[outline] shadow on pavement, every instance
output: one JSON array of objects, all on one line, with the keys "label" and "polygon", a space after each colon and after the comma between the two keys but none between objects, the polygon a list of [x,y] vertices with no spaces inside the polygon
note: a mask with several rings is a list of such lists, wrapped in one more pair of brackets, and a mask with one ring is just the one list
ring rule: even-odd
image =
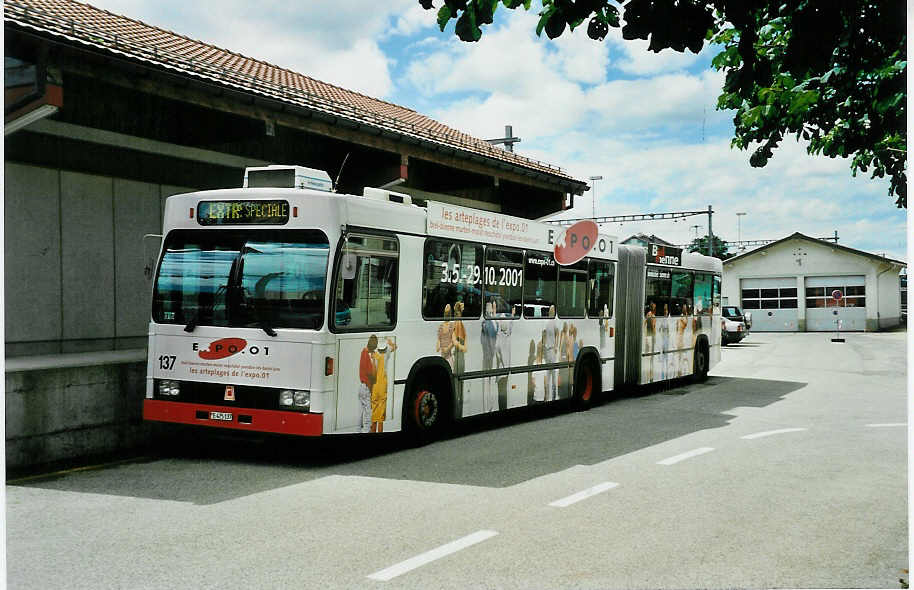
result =
[{"label": "shadow on pavement", "polygon": [[424,447],[410,448],[398,434],[386,434],[370,438],[334,437],[317,440],[276,439],[248,440],[207,436],[195,431],[193,438],[181,439],[173,456],[154,456],[146,460],[9,484],[73,492],[106,494],[204,504],[212,504],[333,475],[370,477],[502,488],[582,464],[598,463],[701,430],[725,426],[733,417],[722,412],[741,406],[764,407],[803,387],[806,383],[713,376],[702,384],[676,383],[641,389],[628,395],[614,398],[583,413],[555,407],[525,408],[500,416],[472,418],[458,425],[446,439]]}]

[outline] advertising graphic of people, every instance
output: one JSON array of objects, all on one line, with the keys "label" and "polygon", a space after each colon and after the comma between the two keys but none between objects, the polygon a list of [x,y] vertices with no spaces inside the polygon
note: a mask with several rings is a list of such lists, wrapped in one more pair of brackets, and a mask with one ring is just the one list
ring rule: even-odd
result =
[{"label": "advertising graphic of people", "polygon": [[675,367],[670,377],[683,375],[682,371],[683,357],[687,356],[687,352],[683,350],[686,340],[686,331],[690,323],[690,319],[687,314],[688,312],[688,305],[682,305],[682,315],[675,320],[676,330],[675,340],[674,344],[676,351],[673,356],[673,366]]},{"label": "advertising graphic of people", "polygon": [[651,302],[648,307],[645,315],[644,338],[645,348],[643,352],[650,354],[642,362],[644,369],[642,369],[643,378],[642,382],[652,382],[654,378],[653,370],[656,335],[656,303]]},{"label": "advertising graphic of people", "polygon": [[372,356],[375,369],[375,381],[371,388],[371,432],[383,432],[383,423],[386,419],[386,414],[388,394],[388,388],[387,367],[391,366],[392,356],[396,349],[396,343],[390,338],[386,338],[382,347],[378,346]]},{"label": "advertising graphic of people", "polygon": [[[496,336],[496,368],[501,369],[509,368],[511,363],[510,337],[512,332],[512,325],[513,323],[511,319],[501,319],[497,321],[498,329]],[[497,375],[498,392],[497,403],[497,409],[502,410],[507,409],[507,391],[509,375]]]},{"label": "advertising graphic of people", "polygon": [[[546,364],[554,363],[558,363],[558,338],[559,332],[558,321],[555,314],[555,305],[549,307],[549,315],[552,319],[548,324],[544,333],[544,359]],[[545,392],[545,401],[551,401],[557,399],[558,376],[558,369],[550,369],[546,371]]]},{"label": "advertising graphic of people", "polygon": [[360,417],[359,432],[368,432],[371,426],[372,413],[371,406],[372,388],[376,382],[377,370],[375,364],[374,355],[377,348],[378,338],[374,334],[369,337],[366,347],[362,351],[360,356],[359,371],[359,375],[360,383],[358,395],[361,415]]},{"label": "advertising graphic of people", "polygon": [[[465,357],[467,350],[467,336],[466,329],[461,318],[464,310],[464,303],[458,300],[454,305],[453,314],[454,318],[453,325],[453,341],[454,373],[461,376],[465,371]],[[458,415],[462,414],[463,402],[463,381],[458,379],[455,386],[456,404]]]},{"label": "advertising graphic of people", "polygon": [[[534,387],[534,400],[537,402],[546,402],[546,390],[547,372],[543,371],[535,372]],[[536,344],[536,364],[541,366],[545,361],[545,340],[546,330],[544,329],[541,334],[539,340]]]},{"label": "advertising graphic of people", "polygon": [[[497,323],[493,318],[495,314],[496,307],[494,301],[486,302],[485,309],[485,314],[481,329],[481,343],[483,352],[483,356],[482,360],[483,370],[490,370],[494,368],[496,353],[496,343],[498,331],[498,327]],[[494,385],[494,378],[486,376],[483,380],[483,412],[489,412],[497,409],[497,394]]]},{"label": "advertising graphic of people", "polygon": [[436,351],[447,361],[452,371],[454,370],[454,326],[450,319],[452,315],[451,304],[445,305],[443,314],[445,319],[439,327],[436,347]]},{"label": "advertising graphic of people", "polygon": [[[533,404],[535,400],[535,379],[534,372],[527,372],[527,405]],[[530,366],[537,364],[537,354],[536,349],[537,349],[535,340],[531,339],[529,349],[527,364]]]}]

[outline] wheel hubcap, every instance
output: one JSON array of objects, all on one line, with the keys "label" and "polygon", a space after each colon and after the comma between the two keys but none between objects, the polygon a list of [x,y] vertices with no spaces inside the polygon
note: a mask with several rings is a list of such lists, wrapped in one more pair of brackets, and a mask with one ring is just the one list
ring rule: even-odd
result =
[{"label": "wheel hubcap", "polygon": [[589,401],[591,397],[592,393],[593,383],[593,377],[590,368],[585,369],[584,378],[584,387],[581,394],[581,399],[584,401]]},{"label": "wheel hubcap", "polygon": [[438,402],[437,397],[431,391],[422,391],[417,397],[415,411],[416,420],[417,424],[424,428],[429,428],[433,426],[437,420],[438,410]]}]

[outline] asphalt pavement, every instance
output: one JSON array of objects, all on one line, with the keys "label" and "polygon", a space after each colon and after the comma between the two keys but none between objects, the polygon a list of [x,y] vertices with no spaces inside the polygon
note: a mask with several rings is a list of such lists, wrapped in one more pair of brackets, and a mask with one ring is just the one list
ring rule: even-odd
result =
[{"label": "asphalt pavement", "polygon": [[399,437],[331,439],[317,443],[190,438],[175,456],[152,455],[124,463],[11,482],[7,488],[7,559],[9,588],[719,588],[741,587],[898,588],[908,566],[907,475],[906,332],[845,334],[846,343],[831,343],[829,334],[756,334],[723,350],[723,359],[705,383],[682,382],[625,393],[583,413],[547,408],[469,421],[444,440],[419,448],[404,447]]}]

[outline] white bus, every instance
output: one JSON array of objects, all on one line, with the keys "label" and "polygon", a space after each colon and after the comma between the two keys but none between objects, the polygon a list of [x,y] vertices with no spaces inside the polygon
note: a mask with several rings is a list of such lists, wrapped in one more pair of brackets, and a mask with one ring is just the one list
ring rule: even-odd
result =
[{"label": "white bus", "polygon": [[568,229],[491,212],[430,201],[419,207],[406,195],[367,187],[363,196],[333,193],[325,173],[287,168],[290,178],[324,178],[312,188],[283,188],[262,185],[294,186],[279,169],[246,172],[245,188],[207,191],[171,196],[166,203],[162,244],[154,283],[144,420],[256,432],[307,436],[409,430],[419,439],[431,439],[454,419],[565,399],[585,409],[600,392],[692,375],[702,378],[720,357],[720,260],[667,248],[618,246],[614,237],[600,235],[589,220]]}]

